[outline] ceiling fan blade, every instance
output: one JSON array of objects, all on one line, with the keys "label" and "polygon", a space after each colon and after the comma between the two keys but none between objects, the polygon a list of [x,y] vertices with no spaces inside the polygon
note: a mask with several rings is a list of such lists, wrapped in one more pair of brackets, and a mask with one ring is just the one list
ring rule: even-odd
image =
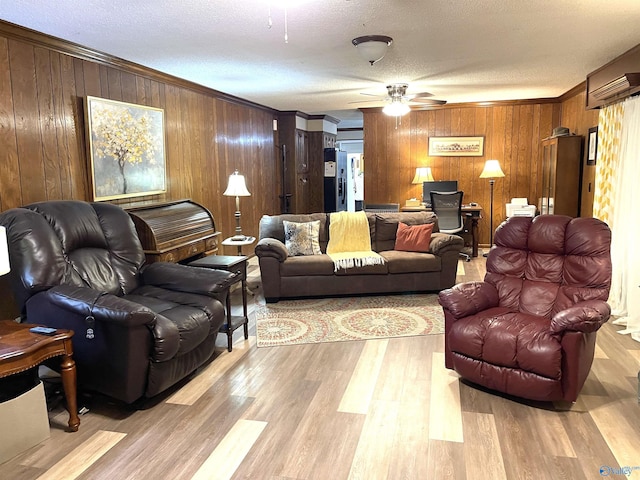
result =
[{"label": "ceiling fan blade", "polygon": [[348,104],[356,104],[363,103],[380,102],[384,102],[384,99],[371,99],[373,100],[368,100],[356,101],[348,102]]},{"label": "ceiling fan blade", "polygon": [[418,98],[411,99],[409,103],[415,104],[426,105],[443,105],[447,103],[445,100],[441,100],[425,98],[420,97]]},{"label": "ceiling fan blade", "polygon": [[406,96],[409,99],[422,98],[433,97],[433,94],[428,92],[419,92],[421,93],[410,94]]}]

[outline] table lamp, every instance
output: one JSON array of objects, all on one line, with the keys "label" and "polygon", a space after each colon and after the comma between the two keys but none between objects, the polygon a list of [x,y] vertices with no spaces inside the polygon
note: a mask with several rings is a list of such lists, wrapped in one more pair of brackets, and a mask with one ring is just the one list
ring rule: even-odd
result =
[{"label": "table lamp", "polygon": [[6,274],[10,272],[10,266],[8,248],[6,229],[4,226],[0,226],[0,276]]},{"label": "table lamp", "polygon": [[[418,184],[422,185],[424,182],[431,181],[435,181],[431,171],[431,167],[417,167],[415,175],[412,181],[412,184]],[[426,201],[422,196],[422,202]]]},{"label": "table lamp", "polygon": [[[503,177],[506,175],[502,171],[498,160],[493,159],[491,160],[487,160],[479,178],[489,178],[490,186],[490,242],[489,249],[493,244],[493,199],[495,178]],[[487,256],[488,254],[484,252],[483,256]]]},{"label": "table lamp", "polygon": [[235,218],[236,222],[235,234],[231,239],[235,241],[244,241],[247,237],[242,234],[240,220],[241,214],[239,206],[239,196],[250,196],[251,194],[247,189],[244,176],[239,174],[239,173],[236,169],[233,174],[229,176],[228,184],[227,188],[223,194],[225,196],[235,196],[236,204]]},{"label": "table lamp", "polygon": [[431,171],[431,167],[417,167],[415,175],[412,181],[412,184],[421,184],[426,181],[435,181]]}]

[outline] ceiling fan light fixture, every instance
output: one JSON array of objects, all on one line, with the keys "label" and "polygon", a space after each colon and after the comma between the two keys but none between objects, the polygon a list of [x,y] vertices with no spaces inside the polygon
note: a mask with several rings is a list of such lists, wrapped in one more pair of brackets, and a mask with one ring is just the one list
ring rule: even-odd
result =
[{"label": "ceiling fan light fixture", "polygon": [[395,101],[395,100],[390,103],[384,106],[382,110],[384,114],[397,117],[402,116],[410,112],[410,108],[407,104],[400,101]]},{"label": "ceiling fan light fixture", "polygon": [[392,44],[393,40],[391,37],[382,35],[368,35],[355,38],[352,40],[352,44],[356,47],[360,56],[369,62],[371,66],[383,58],[387,51],[387,48]]}]

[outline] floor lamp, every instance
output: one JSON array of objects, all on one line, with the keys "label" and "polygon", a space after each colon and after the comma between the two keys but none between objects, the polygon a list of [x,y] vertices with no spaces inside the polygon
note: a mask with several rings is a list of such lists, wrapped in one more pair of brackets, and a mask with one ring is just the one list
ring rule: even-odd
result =
[{"label": "floor lamp", "polygon": [[242,241],[246,239],[246,236],[242,234],[240,219],[241,216],[239,204],[239,196],[249,196],[251,195],[246,186],[245,180],[244,176],[239,174],[239,173],[236,169],[233,174],[229,176],[229,179],[227,188],[223,194],[225,196],[235,196],[236,206],[235,216],[236,222],[235,234],[231,239],[235,241]]},{"label": "floor lamp", "polygon": [[[483,170],[479,178],[489,178],[490,188],[490,243],[489,248],[491,248],[493,244],[493,202],[495,178],[500,178],[505,176],[501,168],[498,160],[492,159],[494,160],[487,160]],[[486,257],[489,253],[484,253],[483,256]]]}]

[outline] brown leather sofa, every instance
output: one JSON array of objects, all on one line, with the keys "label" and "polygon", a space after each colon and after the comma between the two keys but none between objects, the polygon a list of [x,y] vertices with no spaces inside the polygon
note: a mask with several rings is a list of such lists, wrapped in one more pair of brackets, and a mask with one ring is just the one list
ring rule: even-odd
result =
[{"label": "brown leather sofa", "polygon": [[[464,243],[462,237],[437,232],[437,216],[429,212],[405,212],[401,213],[367,213],[372,249],[380,254],[385,260],[384,265],[371,265],[334,271],[333,260],[325,253],[329,237],[330,213],[316,213],[304,215],[288,214],[262,217],[259,228],[259,240],[255,249],[259,262],[265,299],[269,302],[276,302],[283,298],[307,297],[336,295],[439,291],[455,284],[459,253]],[[298,222],[320,221],[319,240],[322,255],[290,256],[284,242],[283,220]],[[393,250],[399,221],[409,225],[436,223],[432,234],[429,253],[421,253]]]},{"label": "brown leather sofa", "polygon": [[464,283],[440,292],[439,299],[445,313],[445,364],[466,379],[488,388],[516,396],[539,401],[575,401],[589,373],[593,359],[597,330],[609,319],[610,309],[607,302],[611,279],[610,240],[611,232],[605,223],[593,218],[572,218],[565,216],[544,215],[533,218],[513,216],[499,226],[494,236],[495,244],[487,258],[487,271],[484,281]]},{"label": "brown leather sofa", "polygon": [[233,273],[161,262],[144,265],[145,256],[131,219],[125,211],[111,204],[74,201],[49,201],[5,211],[0,216],[0,223],[7,228],[11,268],[10,280],[23,320],[32,323],[73,330],[74,357],[77,367],[79,388],[99,392],[127,403],[158,394],[187,376],[212,357],[219,328],[226,319],[223,306]]}]

